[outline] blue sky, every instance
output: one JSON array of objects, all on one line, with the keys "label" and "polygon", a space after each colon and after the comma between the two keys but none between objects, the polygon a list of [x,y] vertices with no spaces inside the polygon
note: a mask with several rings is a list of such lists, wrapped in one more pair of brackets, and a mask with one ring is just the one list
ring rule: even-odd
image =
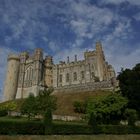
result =
[{"label": "blue sky", "polygon": [[31,52],[37,47],[43,48],[45,54],[48,54],[54,56],[54,62],[58,62],[59,60],[63,60],[70,55],[71,61],[76,53],[79,59],[83,59],[82,53],[86,50],[90,50],[95,49],[95,42],[99,40],[102,42],[105,53],[106,58],[115,68],[116,72],[120,71],[121,67],[127,68],[132,68],[135,64],[140,62],[140,0],[0,0],[0,93],[2,99],[2,93],[5,76],[7,55],[12,52],[13,53],[18,53],[22,51],[27,50]]}]

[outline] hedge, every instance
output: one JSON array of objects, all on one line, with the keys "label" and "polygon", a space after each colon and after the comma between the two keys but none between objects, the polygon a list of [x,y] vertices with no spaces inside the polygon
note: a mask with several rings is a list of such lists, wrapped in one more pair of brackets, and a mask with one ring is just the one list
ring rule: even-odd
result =
[{"label": "hedge", "polygon": [[[100,125],[95,127],[97,128],[84,124],[58,124],[54,123],[53,126],[51,134],[60,135],[67,135],[74,134],[72,135],[83,134],[87,135],[94,134],[140,134],[140,127],[115,125]],[[15,121],[1,121],[0,124],[0,135],[15,135],[19,134],[26,135],[44,135],[45,129],[45,128],[42,122],[38,122],[32,121],[34,122],[25,121],[21,122]]]},{"label": "hedge", "polygon": [[5,135],[12,135],[21,134],[25,135],[23,134],[36,135],[40,135],[44,134],[44,128],[42,123],[38,122],[30,122],[26,121],[28,122],[22,121],[24,122],[5,121],[1,121],[0,124],[0,134]]}]

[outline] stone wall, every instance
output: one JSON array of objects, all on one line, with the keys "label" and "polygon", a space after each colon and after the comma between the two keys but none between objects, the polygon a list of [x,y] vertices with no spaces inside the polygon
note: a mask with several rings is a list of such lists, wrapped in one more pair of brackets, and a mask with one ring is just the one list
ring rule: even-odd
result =
[{"label": "stone wall", "polygon": [[54,94],[59,93],[67,93],[75,91],[74,92],[74,93],[77,92],[92,91],[101,89],[104,90],[113,90],[114,88],[111,81],[104,81],[100,82],[96,82],[92,83],[93,82],[82,84],[80,84],[68,86],[58,87],[54,89]]}]

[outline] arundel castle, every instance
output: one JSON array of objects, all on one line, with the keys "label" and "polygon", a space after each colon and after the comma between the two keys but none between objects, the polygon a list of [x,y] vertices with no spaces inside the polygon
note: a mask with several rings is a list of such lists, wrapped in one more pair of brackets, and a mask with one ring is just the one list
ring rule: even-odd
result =
[{"label": "arundel castle", "polygon": [[88,91],[86,90],[105,89],[110,89],[114,87],[115,85],[115,72],[112,66],[107,63],[105,59],[104,53],[102,49],[102,46],[100,42],[96,42],[96,50],[84,52],[84,60],[77,60],[77,56],[75,54],[75,60],[71,63],[68,56],[67,58],[67,62],[63,61],[62,61],[58,64],[54,64],[53,62],[53,58],[50,56],[43,57],[43,53],[42,49],[36,48],[33,54],[33,55],[28,54],[28,52],[23,52],[19,55],[11,54],[8,57],[8,62],[7,71],[4,90],[4,100],[12,100],[18,98],[25,98],[29,96],[29,94],[33,93],[36,97],[37,96],[40,90],[45,88],[52,87],[54,88],[54,92],[58,93],[62,91],[65,92],[73,90],[78,91],[82,90]]}]

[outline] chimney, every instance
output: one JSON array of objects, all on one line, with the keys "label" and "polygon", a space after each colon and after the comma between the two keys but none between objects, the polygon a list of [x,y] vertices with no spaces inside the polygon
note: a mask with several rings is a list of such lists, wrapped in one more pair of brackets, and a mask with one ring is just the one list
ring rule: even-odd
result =
[{"label": "chimney", "polygon": [[67,58],[67,63],[69,63],[69,55]]},{"label": "chimney", "polygon": [[77,55],[75,55],[75,62],[77,62]]}]

